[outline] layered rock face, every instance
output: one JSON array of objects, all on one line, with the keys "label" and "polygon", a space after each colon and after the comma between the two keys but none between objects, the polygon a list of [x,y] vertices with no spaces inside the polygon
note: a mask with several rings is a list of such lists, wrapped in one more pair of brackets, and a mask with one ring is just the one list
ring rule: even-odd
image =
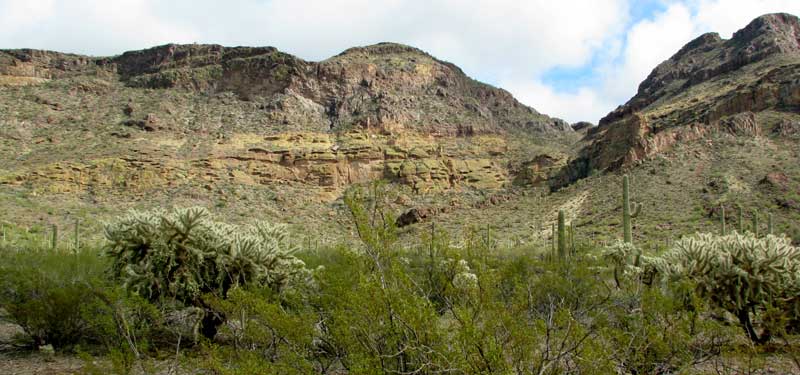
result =
[{"label": "layered rock face", "polygon": [[[383,42],[373,46],[352,48],[321,62],[309,62],[269,47],[226,47],[215,45],[167,45],[100,58],[33,50],[0,50],[0,93],[12,99],[0,104],[0,111],[26,146],[24,154],[8,143],[9,155],[0,155],[0,183],[13,186],[30,186],[44,193],[94,192],[124,188],[144,194],[149,189],[173,189],[192,183],[212,187],[218,184],[265,185],[296,183],[317,187],[333,198],[349,185],[382,178],[412,187],[413,191],[424,192],[468,188],[493,190],[517,183],[543,184],[553,171],[554,158],[541,167],[530,150],[517,150],[521,160],[512,160],[508,153],[520,136],[527,139],[556,138],[573,133],[569,124],[521,104],[506,91],[470,79],[455,65],[439,60],[413,47]],[[93,151],[84,148],[77,139],[88,135],[101,140]],[[59,146],[73,151],[58,153]]]},{"label": "layered rock face", "polygon": [[565,171],[554,188],[597,171],[613,170],[630,166],[645,158],[668,150],[678,142],[697,139],[712,131],[722,131],[745,136],[759,135],[763,124],[759,124],[759,113],[766,110],[790,113],[800,110],[800,19],[789,14],[770,14],[758,18],[726,40],[721,39],[717,33],[705,34],[690,42],[669,59],[657,66],[640,85],[637,95],[602,119],[598,127],[590,130],[588,137],[589,143]]},{"label": "layered rock face", "polygon": [[124,83],[131,87],[157,89],[180,88],[206,92],[234,92],[240,99],[259,102],[272,120],[285,123],[301,123],[309,130],[325,131],[340,128],[379,128],[388,132],[406,129],[446,135],[468,135],[519,130],[547,132],[572,130],[563,120],[548,117],[520,103],[507,92],[470,79],[457,66],[438,60],[416,48],[390,43],[349,49],[338,55],[321,62],[309,62],[269,47],[225,47],[217,45],[167,45],[139,51],[133,51],[111,58],[95,58],[44,51],[28,50],[0,51],[0,75],[33,78],[60,78],[83,74],[99,69],[115,72]]}]

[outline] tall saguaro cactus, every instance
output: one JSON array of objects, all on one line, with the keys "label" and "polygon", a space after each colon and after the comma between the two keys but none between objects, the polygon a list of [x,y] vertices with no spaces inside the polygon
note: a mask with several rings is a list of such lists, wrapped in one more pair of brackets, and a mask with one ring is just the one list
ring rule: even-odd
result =
[{"label": "tall saguaro cactus", "polygon": [[623,220],[624,242],[628,243],[632,243],[632,228],[631,219],[637,217],[641,211],[642,205],[638,203],[630,203],[629,176],[625,175],[623,178]]},{"label": "tall saguaro cactus", "polygon": [[759,226],[758,211],[754,209],[753,211],[752,222],[752,232],[757,239],[759,235]]},{"label": "tall saguaro cactus", "polygon": [[80,243],[79,230],[80,221],[76,218],[74,225],[74,251],[78,251]]},{"label": "tall saguaro cactus", "polygon": [[570,222],[569,229],[570,254],[569,252],[570,256],[574,256],[576,253],[575,241],[574,224]]},{"label": "tall saguaro cactus", "polygon": [[768,230],[767,234],[769,235],[773,235],[774,233],[774,224],[773,215],[774,214],[770,213],[768,215]]},{"label": "tall saguaro cactus", "polygon": [[565,214],[563,210],[559,210],[558,217],[558,255],[561,260],[565,259],[567,254],[567,242],[566,231]]},{"label": "tall saguaro cactus", "polygon": [[744,210],[740,203],[738,206],[738,223],[737,221],[738,228],[738,232],[741,234],[745,233],[744,232]]},{"label": "tall saguaro cactus", "polygon": [[721,210],[721,235],[726,235],[726,224],[725,209],[724,205],[722,205],[720,206]]},{"label": "tall saguaro cactus", "polygon": [[56,224],[53,224],[52,227],[51,247],[52,249],[56,249],[57,247],[58,233],[58,228]]}]

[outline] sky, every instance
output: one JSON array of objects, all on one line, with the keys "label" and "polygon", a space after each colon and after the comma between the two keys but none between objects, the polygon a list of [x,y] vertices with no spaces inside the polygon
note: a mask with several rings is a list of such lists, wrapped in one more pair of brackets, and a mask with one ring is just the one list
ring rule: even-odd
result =
[{"label": "sky", "polygon": [[308,60],[320,61],[351,47],[387,41],[412,45],[459,66],[471,77],[508,90],[522,102],[542,112],[571,122],[590,121],[594,123],[635,94],[639,84],[657,64],[667,59],[689,41],[703,33],[713,31],[726,38],[763,13],[784,12],[800,15],[800,0],[358,0],[0,0],[0,48],[34,48],[101,56],[108,56],[168,43],[214,43],[229,46],[273,46]]}]

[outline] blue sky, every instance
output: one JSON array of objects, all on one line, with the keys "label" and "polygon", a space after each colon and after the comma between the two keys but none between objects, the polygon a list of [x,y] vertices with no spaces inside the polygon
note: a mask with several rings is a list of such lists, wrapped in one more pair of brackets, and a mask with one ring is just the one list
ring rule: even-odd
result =
[{"label": "blue sky", "polygon": [[217,43],[225,45],[274,46],[309,60],[321,60],[336,54],[349,47],[391,41],[412,45],[459,66],[472,77],[508,90],[524,103],[540,111],[572,122],[583,120],[594,122],[634,95],[639,84],[656,65],[670,56],[688,41],[705,32],[716,31],[726,38],[759,15],[774,12],[800,13],[800,0],[373,0],[171,0],[0,0],[0,48],[37,48],[96,55],[110,55],[167,43]]},{"label": "blue sky", "polygon": [[[578,67],[568,67],[566,68],[557,66],[546,71],[542,76],[542,82],[557,92],[572,93],[576,92],[580,86],[595,85],[599,83],[600,79],[595,68],[601,63],[600,56],[595,55],[585,64]],[[664,11],[667,7],[667,2],[659,0],[630,1],[629,18],[625,29],[629,30],[631,26],[645,19],[652,19],[659,13]]]}]

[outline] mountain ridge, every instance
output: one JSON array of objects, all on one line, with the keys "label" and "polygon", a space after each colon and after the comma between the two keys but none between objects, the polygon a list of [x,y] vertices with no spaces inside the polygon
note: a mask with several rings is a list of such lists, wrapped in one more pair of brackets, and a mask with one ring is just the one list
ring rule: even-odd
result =
[{"label": "mountain ridge", "polygon": [[790,229],[800,213],[800,175],[794,167],[800,142],[800,62],[796,48],[796,16],[770,14],[754,21],[728,41],[712,33],[697,37],[653,70],[632,99],[608,115],[597,127],[587,123],[570,125],[521,104],[506,91],[470,79],[458,67],[412,47],[389,43],[351,48],[319,62],[308,62],[270,47],[226,47],[211,45],[166,45],[104,58],[24,50],[0,51],[0,199],[0,206],[26,226],[83,212],[99,221],[127,208],[209,205],[230,219],[260,217],[291,224],[306,236],[308,227],[346,236],[350,223],[340,197],[349,187],[387,179],[398,196],[387,204],[405,217],[403,234],[414,233],[415,221],[436,220],[436,226],[460,233],[475,225],[506,229],[516,239],[544,242],[558,210],[565,210],[580,232],[613,240],[618,210],[616,189],[620,173],[629,173],[637,196],[652,212],[638,224],[642,238],[666,239],[663,230],[696,230],[694,224],[709,226],[719,207],[736,199],[770,211]]},{"label": "mountain ridge", "polygon": [[[800,19],[793,15],[779,13],[760,16],[725,41],[716,33],[706,33],[689,42],[671,57],[657,66],[640,85],[636,95],[600,120],[599,125],[588,133],[585,146],[553,186],[558,188],[598,171],[612,171],[627,168],[647,158],[671,149],[677,143],[703,138],[708,132],[719,130],[757,135],[761,128],[757,114],[770,109],[793,114],[800,105]],[[770,123],[766,127],[782,126]]]},{"label": "mountain ridge", "polygon": [[[44,78],[62,78],[84,73],[94,64],[119,75],[121,81],[132,87],[158,89],[178,88],[214,92],[232,91],[245,101],[257,96],[268,98],[283,95],[299,95],[323,107],[330,127],[364,125],[369,121],[371,125],[402,122],[424,127],[426,131],[442,131],[446,133],[495,133],[510,130],[557,131],[572,131],[568,124],[562,120],[544,115],[520,103],[507,91],[469,78],[454,64],[439,60],[416,48],[394,43],[380,43],[370,46],[354,47],[319,62],[310,62],[270,47],[226,47],[219,45],[192,44],[188,45],[168,44],[135,51],[128,51],[116,56],[92,58],[85,56],[27,49],[0,51],[0,74]],[[428,103],[439,102],[438,116],[429,116],[433,110],[419,110],[412,104],[404,107],[395,102],[412,101],[423,96]],[[317,128],[323,128],[317,113],[302,113],[307,117],[316,118]],[[426,72],[403,72],[403,69],[422,69]],[[19,69],[19,65],[33,65],[29,70]],[[381,83],[374,89],[372,83]],[[446,107],[458,107],[451,111]]]}]

